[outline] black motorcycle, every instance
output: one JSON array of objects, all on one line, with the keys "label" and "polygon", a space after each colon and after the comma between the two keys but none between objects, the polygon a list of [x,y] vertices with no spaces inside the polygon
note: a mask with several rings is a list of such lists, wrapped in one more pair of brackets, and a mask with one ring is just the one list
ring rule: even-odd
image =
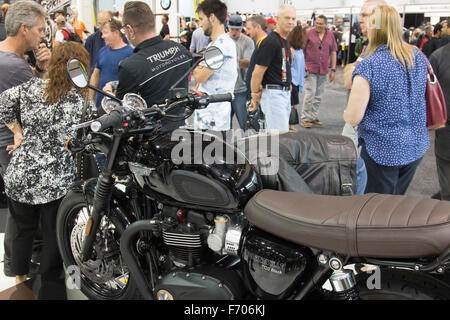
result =
[{"label": "black motorcycle", "polygon": [[[173,88],[165,105],[147,107],[143,99],[135,94],[126,95],[122,101],[112,96],[105,100],[104,108],[107,114],[79,126],[90,126],[90,131],[83,139],[71,139],[67,145],[72,153],[89,151],[105,153],[107,162],[99,177],[77,182],[61,203],[57,220],[58,244],[66,267],[75,266],[80,270],[81,290],[89,299],[213,299],[217,300],[258,299],[450,299],[449,273],[450,259],[450,202],[375,194],[347,197],[303,194],[264,189],[260,175],[248,161],[232,163],[199,161],[194,147],[188,152],[192,141],[200,142],[200,151],[205,151],[213,140],[221,142],[223,154],[230,152],[237,160],[240,152],[218,136],[212,137],[206,132],[183,129],[176,140],[171,132],[163,132],[161,122],[176,119],[170,112],[180,107],[188,111],[187,116],[213,102],[231,101],[233,95],[209,95]],[[87,75],[79,61],[71,60],[68,64],[68,72],[75,86],[88,87]],[[204,60],[209,68],[218,69],[223,62],[223,55],[213,46],[205,54]],[[185,160],[174,159],[174,149],[185,151],[177,154]]]}]

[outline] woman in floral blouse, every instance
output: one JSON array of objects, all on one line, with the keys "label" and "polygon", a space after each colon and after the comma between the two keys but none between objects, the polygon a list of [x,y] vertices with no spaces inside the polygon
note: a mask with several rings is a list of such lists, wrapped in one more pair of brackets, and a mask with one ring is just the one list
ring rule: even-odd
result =
[{"label": "woman in floral blouse", "polygon": [[80,60],[89,71],[89,55],[82,45],[74,42],[68,42],[55,48],[48,65],[48,80],[34,78],[23,84],[5,91],[0,96],[0,119],[14,134],[14,145],[6,147],[13,156],[4,177],[6,193],[8,197],[11,216],[15,220],[18,230],[17,236],[13,239],[11,265],[12,271],[17,274],[16,283],[25,282],[32,251],[32,243],[40,219],[44,243],[40,267],[41,279],[59,279],[63,270],[61,257],[58,251],[56,236],[56,217],[59,204],[75,178],[75,166],[73,157],[65,150],[65,143],[68,138],[75,135],[72,125],[80,123],[83,104],[88,93],[86,89],[76,89],[71,85],[66,72],[66,66],[69,59],[74,58]]}]

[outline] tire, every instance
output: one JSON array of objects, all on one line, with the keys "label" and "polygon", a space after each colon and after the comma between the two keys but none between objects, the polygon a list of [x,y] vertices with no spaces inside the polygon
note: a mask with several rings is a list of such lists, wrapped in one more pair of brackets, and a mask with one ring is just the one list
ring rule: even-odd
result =
[{"label": "tire", "polygon": [[366,284],[368,279],[371,275],[367,273],[361,273],[356,276],[357,285],[359,290],[359,295],[361,300],[446,300],[450,299],[450,287],[447,283],[442,282],[427,274],[408,270],[392,269],[381,269],[381,288],[370,290]]},{"label": "tire", "polygon": [[[76,226],[74,218],[79,217],[81,211],[88,212],[84,198],[81,192],[74,191],[70,191],[62,201],[59,208],[57,218],[57,238],[59,250],[66,268],[74,265],[80,267],[80,265],[75,259],[71,244],[71,237],[72,231]],[[139,293],[136,285],[131,276],[128,277],[128,280],[124,288],[112,289],[108,291],[108,283],[97,283],[93,281],[84,273],[82,268],[80,268],[80,285],[82,293],[92,300],[129,300],[139,298]],[[112,277],[109,284],[118,286]]]}]

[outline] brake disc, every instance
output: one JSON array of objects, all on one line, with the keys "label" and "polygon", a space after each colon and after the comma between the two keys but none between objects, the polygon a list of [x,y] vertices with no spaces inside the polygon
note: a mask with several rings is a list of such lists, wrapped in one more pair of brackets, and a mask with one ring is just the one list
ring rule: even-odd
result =
[{"label": "brake disc", "polygon": [[82,245],[83,241],[86,227],[86,222],[81,224],[77,224],[73,229],[71,233],[71,238],[70,242],[73,255],[77,264],[80,268],[82,273],[95,283],[102,284],[113,279],[114,265],[105,259],[103,259],[102,250],[96,244],[95,248],[97,253],[97,258],[94,260],[91,259],[83,263],[81,259]]}]

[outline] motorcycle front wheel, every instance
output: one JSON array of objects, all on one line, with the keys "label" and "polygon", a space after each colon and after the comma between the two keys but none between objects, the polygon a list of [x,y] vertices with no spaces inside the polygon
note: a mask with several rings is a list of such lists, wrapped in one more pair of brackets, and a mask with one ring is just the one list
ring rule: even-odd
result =
[{"label": "motorcycle front wheel", "polygon": [[85,200],[81,192],[74,191],[70,191],[62,201],[58,211],[57,220],[57,239],[60,252],[66,269],[77,270],[76,275],[79,275],[78,282],[82,293],[92,300],[127,300],[139,298],[137,286],[131,278],[127,268],[122,262],[122,258],[120,253],[119,238],[115,227],[109,219],[105,216],[103,218],[94,245],[93,259],[83,262],[81,260],[81,245],[84,238],[85,227],[89,217],[90,208],[87,207]]},{"label": "motorcycle front wheel", "polygon": [[381,269],[379,283],[379,288],[368,285],[368,281],[371,282],[370,275],[366,273],[358,274],[356,277],[360,300],[446,300],[450,299],[450,286],[425,273],[407,270],[397,269]]}]

